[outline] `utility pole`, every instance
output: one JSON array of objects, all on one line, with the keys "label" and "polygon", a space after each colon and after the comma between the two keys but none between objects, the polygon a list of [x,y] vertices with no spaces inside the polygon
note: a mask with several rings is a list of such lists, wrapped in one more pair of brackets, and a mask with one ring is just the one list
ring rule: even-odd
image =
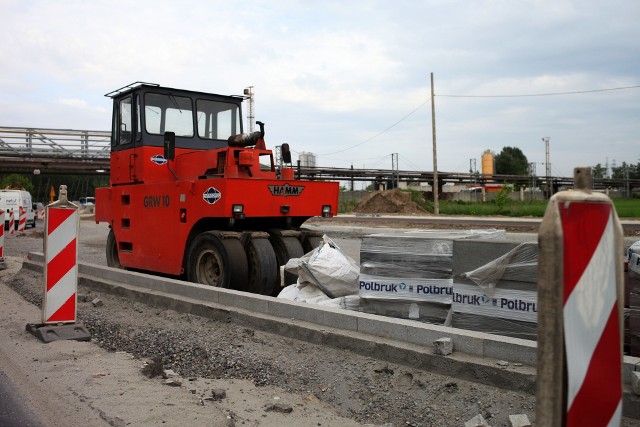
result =
[{"label": "utility pole", "polygon": [[399,188],[399,162],[398,153],[393,153],[391,154],[392,158],[392,168],[395,179],[395,188]]},{"label": "utility pole", "polygon": [[439,203],[438,178],[437,161],[436,138],[435,109],[434,79],[433,71],[430,76],[431,78],[431,93],[432,127],[432,136],[433,158],[433,184],[434,206],[434,214],[439,216]]},{"label": "utility pole", "polygon": [[623,168],[625,188],[625,198],[630,198],[631,196],[630,188],[629,175],[629,169],[628,165],[624,162],[623,163]]},{"label": "utility pole", "polygon": [[529,186],[530,200],[531,202],[533,199],[533,195],[534,187],[536,187],[536,163],[534,162],[530,162],[529,165],[529,170],[530,182]]},{"label": "utility pole", "polygon": [[545,158],[546,170],[547,192],[547,198],[550,198],[552,194],[551,175],[551,169],[550,156],[549,147],[550,137],[543,137],[542,140],[545,144]]},{"label": "utility pole", "polygon": [[249,86],[244,89],[244,95],[248,97],[249,102],[249,106],[247,120],[248,120],[249,132],[254,132],[255,126],[255,121],[254,98],[254,93],[253,86]]},{"label": "utility pole", "polygon": [[[350,191],[353,192],[354,192],[354,184],[353,171],[352,173],[350,183]],[[351,164],[351,171],[355,170],[354,169],[353,164]]]},{"label": "utility pole", "polygon": [[477,163],[475,158],[471,158],[470,161],[470,168],[469,172],[473,177],[473,185],[472,183],[473,190],[472,195],[473,193],[473,202],[477,201],[476,185],[477,171]]}]

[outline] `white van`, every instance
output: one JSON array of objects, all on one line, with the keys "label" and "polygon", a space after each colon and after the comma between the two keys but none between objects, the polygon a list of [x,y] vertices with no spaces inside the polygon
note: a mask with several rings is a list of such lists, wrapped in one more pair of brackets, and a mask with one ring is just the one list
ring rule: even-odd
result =
[{"label": "white van", "polygon": [[9,229],[9,211],[14,211],[14,219],[16,230],[18,226],[20,207],[21,207],[25,210],[27,215],[26,220],[26,224],[35,227],[36,223],[36,213],[33,206],[31,195],[28,191],[22,190],[0,190],[0,208],[4,213],[4,219],[5,229]]}]

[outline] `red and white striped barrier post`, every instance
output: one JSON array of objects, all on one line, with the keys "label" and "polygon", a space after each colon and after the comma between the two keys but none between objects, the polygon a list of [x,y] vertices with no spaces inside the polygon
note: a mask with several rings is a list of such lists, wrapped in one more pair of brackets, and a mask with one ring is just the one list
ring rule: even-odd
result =
[{"label": "red and white striped barrier post", "polygon": [[90,336],[87,330],[81,325],[76,323],[78,269],[77,260],[79,224],[78,207],[67,200],[66,186],[61,185],[59,200],[45,207],[47,211],[45,223],[44,246],[45,261],[43,274],[44,284],[44,290],[42,310],[42,325],[27,324],[27,330],[46,342],[61,339],[90,340]]},{"label": "red and white striped barrier post", "polygon": [[14,235],[15,233],[15,225],[14,214],[13,210],[10,210],[9,213],[9,235]]},{"label": "red and white striped barrier post", "polygon": [[576,168],[574,172],[574,191],[559,192],[551,198],[539,231],[538,331],[537,424],[547,426],[620,426],[622,414],[622,394],[623,252],[622,228],[611,200],[602,194],[591,193],[591,168]]},{"label": "red and white striped barrier post", "polygon": [[0,209],[0,217],[3,218],[2,224],[0,227],[0,270],[5,269],[6,267],[4,259],[4,211]]},{"label": "red and white striped barrier post", "polygon": [[45,210],[44,208],[42,209],[38,212],[39,219],[44,220],[45,218]]},{"label": "red and white striped barrier post", "polygon": [[48,212],[45,228],[44,241],[45,264],[44,269],[45,291],[43,303],[43,323],[73,323],[76,319],[77,270],[77,246],[79,227],[78,207],[68,202],[63,204],[58,202],[50,205],[45,208]]},{"label": "red and white striped barrier post", "polygon": [[21,207],[19,209],[19,213],[18,232],[20,233],[24,233],[26,228],[26,220],[27,214],[26,210]]}]

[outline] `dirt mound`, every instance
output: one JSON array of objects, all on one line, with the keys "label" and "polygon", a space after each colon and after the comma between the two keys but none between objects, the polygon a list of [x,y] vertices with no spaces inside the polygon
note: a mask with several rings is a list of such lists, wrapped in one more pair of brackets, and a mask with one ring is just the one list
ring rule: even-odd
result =
[{"label": "dirt mound", "polygon": [[370,214],[381,213],[412,214],[427,213],[424,209],[412,200],[409,192],[393,189],[374,193],[361,201],[354,209],[354,212]]}]

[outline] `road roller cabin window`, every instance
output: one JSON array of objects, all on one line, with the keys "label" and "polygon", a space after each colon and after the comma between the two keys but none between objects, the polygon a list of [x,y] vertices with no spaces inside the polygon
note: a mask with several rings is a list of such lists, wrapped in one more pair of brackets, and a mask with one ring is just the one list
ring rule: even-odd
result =
[{"label": "road roller cabin window", "polygon": [[240,122],[240,110],[237,104],[215,101],[198,99],[196,103],[197,108],[196,119],[197,117],[198,137],[205,139],[211,139],[226,140],[231,136],[241,133]]},{"label": "road roller cabin window", "polygon": [[129,96],[119,101],[117,115],[117,140],[119,145],[131,143],[132,139],[132,98]]},{"label": "road roller cabin window", "polygon": [[145,126],[147,133],[151,134],[162,135],[166,132],[174,132],[176,137],[194,137],[193,122],[193,112],[191,98],[170,95],[151,93],[145,95]]},{"label": "road roller cabin window", "polygon": [[135,137],[136,141],[140,141],[142,136],[141,118],[140,101],[140,95],[136,93],[135,98],[135,102],[136,108],[135,112],[136,116],[136,120]]}]

